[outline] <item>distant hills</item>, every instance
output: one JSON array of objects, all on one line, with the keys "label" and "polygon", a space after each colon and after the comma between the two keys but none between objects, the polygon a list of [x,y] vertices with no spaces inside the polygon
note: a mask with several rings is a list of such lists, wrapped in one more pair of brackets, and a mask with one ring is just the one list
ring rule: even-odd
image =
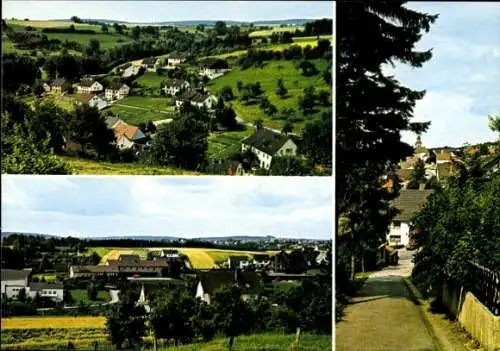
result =
[{"label": "distant hills", "polygon": [[[186,26],[196,26],[202,24],[202,25],[213,26],[218,20],[196,20],[174,21],[150,22],[132,22],[115,20],[105,19],[82,19],[82,21],[95,21],[110,24],[114,23],[131,25],[136,24],[163,25]],[[249,24],[253,23],[255,25],[303,25],[308,22],[314,21],[316,19],[287,19],[283,20],[273,20],[251,21],[243,21],[221,20],[219,21],[224,21],[226,24],[231,25]],[[68,19],[57,19],[53,21],[68,21]]]},{"label": "distant hills", "polygon": [[[157,236],[133,235],[127,236],[122,235],[118,236],[98,236],[82,238],[83,237],[76,237],[80,239],[95,240],[121,240],[125,239],[132,240],[155,241],[166,241],[191,240],[210,242],[225,240],[256,241],[256,242],[272,240],[291,240],[284,238],[278,238],[269,235],[265,236],[253,236],[237,235],[233,236],[211,237],[186,238],[170,236]],[[21,234],[31,236],[39,236],[47,238],[56,237],[67,237],[70,235],[59,235],[35,233],[4,232],[0,233],[2,237],[7,237],[13,234]],[[303,240],[317,240],[315,239],[300,239]]]}]

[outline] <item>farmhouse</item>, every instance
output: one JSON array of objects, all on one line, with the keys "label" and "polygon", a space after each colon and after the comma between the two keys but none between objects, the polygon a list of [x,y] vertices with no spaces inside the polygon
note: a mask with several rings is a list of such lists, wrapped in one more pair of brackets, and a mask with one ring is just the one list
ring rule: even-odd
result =
[{"label": "farmhouse", "polygon": [[9,299],[10,298],[16,297],[21,289],[27,289],[28,285],[29,278],[31,274],[31,269],[18,270],[10,269],[1,269],[1,293],[6,295]]},{"label": "farmhouse", "polygon": [[126,255],[122,254],[117,260],[107,260],[104,265],[90,266],[70,266],[70,278],[72,278],[106,276],[129,275],[137,274],[147,276],[161,276],[164,268],[168,267],[168,262],[164,260],[141,260],[138,255]]},{"label": "farmhouse", "polygon": [[237,285],[243,289],[243,299],[245,300],[257,293],[257,289],[261,286],[262,282],[261,276],[257,273],[253,272],[242,272],[238,270],[233,271],[225,270],[210,270],[212,271],[198,272],[198,282],[195,297],[200,299],[208,304],[210,304],[215,292],[225,286]]},{"label": "farmhouse", "polygon": [[390,224],[389,231],[387,235],[387,240],[390,246],[396,247],[409,245],[410,239],[410,231],[412,223],[412,216],[421,209],[427,200],[427,197],[434,191],[430,190],[421,190],[407,189],[400,191],[399,197],[393,200],[391,205],[399,211],[399,212]]},{"label": "farmhouse", "polygon": [[89,94],[99,92],[103,90],[103,85],[98,82],[94,80],[91,78],[84,78],[76,85],[77,91],[78,93],[87,94]]},{"label": "farmhouse", "polygon": [[77,101],[77,104],[86,104],[90,106],[91,107],[97,107],[99,111],[107,107],[108,107],[108,103],[97,95],[89,94],[82,94],[75,96],[75,97]]},{"label": "farmhouse", "polygon": [[253,257],[253,264],[258,267],[264,267],[269,265],[271,261],[270,259],[270,255],[266,254],[254,254]]},{"label": "farmhouse", "polygon": [[227,264],[229,269],[242,269],[248,266],[249,265],[249,261],[247,256],[229,256],[227,260]]},{"label": "farmhouse", "polygon": [[148,72],[155,72],[158,64],[159,64],[159,59],[157,59],[154,57],[150,57],[143,59],[142,64],[142,65],[146,70]]},{"label": "farmhouse", "polygon": [[70,84],[65,78],[57,78],[53,80],[50,86],[50,91],[57,92],[55,93],[60,93],[68,91],[71,85]]},{"label": "farmhouse", "polygon": [[166,94],[173,96],[184,90],[188,89],[190,86],[189,82],[179,79],[173,79],[166,84],[163,89],[164,90]]},{"label": "farmhouse", "polygon": [[113,100],[117,100],[122,99],[127,95],[129,94],[130,89],[126,84],[118,82],[114,82],[110,84],[110,85],[105,91],[105,95],[107,99],[111,101]]},{"label": "farmhouse", "polygon": [[186,55],[174,52],[168,56],[167,63],[168,61],[168,66],[176,66],[182,63],[186,60]]},{"label": "farmhouse", "polygon": [[144,146],[148,139],[147,137],[138,127],[130,125],[120,120],[114,124],[112,128],[115,134],[115,139],[117,147],[121,150],[125,149],[129,149],[135,146]]},{"label": "farmhouse", "polygon": [[46,283],[35,283],[33,282],[29,284],[27,291],[27,295],[31,298],[35,298],[37,294],[42,297],[46,297],[58,302],[63,301],[64,291],[63,284],[62,282]]},{"label": "farmhouse", "polygon": [[212,80],[221,76],[230,69],[227,62],[223,60],[219,59],[214,59],[208,58],[200,63],[200,68],[199,73],[201,76],[205,76]]},{"label": "farmhouse", "polygon": [[185,101],[190,102],[190,104],[198,108],[206,107],[207,109],[211,109],[215,105],[217,101],[216,97],[210,94],[202,93],[191,90],[193,91],[188,91],[183,94],[176,99],[176,107],[179,108]]},{"label": "farmhouse", "polygon": [[269,169],[273,158],[279,156],[295,156],[297,151],[297,145],[289,138],[266,128],[261,128],[252,135],[242,141],[242,153],[249,149],[257,155],[261,168]]}]

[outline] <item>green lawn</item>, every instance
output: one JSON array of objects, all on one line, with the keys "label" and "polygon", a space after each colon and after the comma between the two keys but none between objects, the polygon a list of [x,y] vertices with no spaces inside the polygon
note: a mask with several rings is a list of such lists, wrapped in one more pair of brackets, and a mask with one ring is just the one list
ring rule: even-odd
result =
[{"label": "green lawn", "polygon": [[120,104],[135,106],[142,107],[150,109],[157,109],[157,110],[173,112],[175,111],[175,105],[172,105],[173,101],[172,98],[164,97],[148,97],[134,96],[130,96],[123,99],[118,102]]},{"label": "green lawn", "polygon": [[250,135],[254,132],[253,128],[248,128],[244,131],[239,131],[221,132],[211,133],[208,139],[208,158],[225,158],[228,156],[237,152],[241,149],[241,141],[246,137]]},{"label": "green lawn", "polygon": [[[303,93],[303,89],[309,86],[314,86],[317,91],[322,90],[330,91],[330,89],[323,79],[321,73],[327,66],[327,61],[322,59],[312,61],[320,73],[316,76],[308,77],[302,76],[301,70],[295,67],[299,62],[297,61],[267,61],[263,68],[252,67],[242,71],[238,66],[227,74],[213,81],[207,88],[210,91],[215,94],[224,86],[227,85],[231,87],[236,97],[232,104],[234,109],[238,116],[248,122],[252,122],[261,117],[264,121],[264,125],[268,127],[279,129],[283,126],[283,121],[269,118],[259,107],[258,104],[250,105],[244,105],[239,99],[239,93],[237,89],[237,81],[240,80],[245,84],[252,83],[259,81],[269,101],[276,106],[279,112],[285,108],[293,108],[297,112],[293,119],[288,119],[295,125],[294,133],[302,129],[308,119],[313,118],[315,115],[304,117],[298,108],[298,99]],[[288,90],[289,97],[282,99],[275,94],[276,85],[279,78],[283,79],[285,86]]]},{"label": "green lawn", "polygon": [[69,165],[73,171],[73,174],[88,175],[199,175],[199,173],[193,172],[171,167],[149,167],[145,165],[137,163],[115,163],[95,161],[77,158],[78,157],[62,156],[60,158],[69,163]]},{"label": "green lawn", "polygon": [[87,290],[83,289],[73,289],[75,290],[70,290],[71,296],[73,297],[74,303],[75,305],[80,303],[80,301],[81,301],[86,304],[93,304],[106,302],[110,300],[108,292],[103,290],[98,291],[97,300],[93,301],[89,300]]},{"label": "green lawn", "polygon": [[153,72],[146,72],[146,73],[137,79],[136,82],[141,86],[146,87],[150,87],[159,88],[162,81],[167,80],[167,77],[163,76],[158,76],[157,73]]},{"label": "green lawn", "polygon": [[[234,342],[233,351],[311,351],[323,351],[332,350],[332,337],[328,335],[302,334],[298,343],[295,342],[296,334],[265,333],[257,334],[243,335],[236,337]],[[209,351],[227,351],[227,338],[218,338],[210,342],[206,343],[184,345],[173,347],[161,347],[157,350],[166,351],[196,351],[200,350]]]},{"label": "green lawn", "polygon": [[144,110],[115,104],[110,107],[106,110],[112,112],[121,119],[126,122],[133,125],[137,125],[142,122],[146,123],[149,121],[155,121],[164,119],[171,118],[169,115],[155,111],[149,110]]},{"label": "green lawn", "polygon": [[76,101],[74,95],[64,95],[64,96],[57,94],[53,93],[49,93],[44,96],[45,97],[39,98],[34,97],[36,96],[30,96],[24,99],[23,100],[29,105],[35,104],[35,100],[40,99],[43,101],[52,101],[57,105],[62,108],[66,110],[71,111],[74,109],[74,102]]}]

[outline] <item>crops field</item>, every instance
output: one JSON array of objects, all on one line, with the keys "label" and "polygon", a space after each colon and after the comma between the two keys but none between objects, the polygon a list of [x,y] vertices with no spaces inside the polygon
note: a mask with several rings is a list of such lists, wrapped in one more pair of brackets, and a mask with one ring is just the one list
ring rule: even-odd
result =
[{"label": "crops field", "polygon": [[115,163],[96,161],[74,157],[66,156],[59,157],[70,164],[69,165],[73,172],[73,174],[88,175],[199,175],[199,173],[171,167],[151,167],[138,163]]},{"label": "crops field", "polygon": [[117,104],[116,103],[107,109],[107,111],[113,112],[115,115],[127,123],[131,124],[136,126],[141,123],[146,123],[149,121],[155,121],[165,119],[171,116],[164,113],[148,110],[121,105],[120,105],[121,102]]},{"label": "crops field", "polygon": [[[144,74],[135,81],[140,85],[145,87],[149,87],[160,88],[160,85],[162,81],[167,80],[167,77],[163,76],[159,76],[154,72],[147,72]],[[140,61],[142,62],[142,58]]]},{"label": "crops field", "polygon": [[95,316],[81,316],[77,317],[67,316],[49,316],[45,317],[19,317],[1,318],[1,329],[27,329],[50,328],[60,329],[63,328],[105,328],[105,317]]},{"label": "crops field", "polygon": [[[193,268],[198,269],[209,269],[218,267],[216,263],[226,260],[229,256],[245,256],[250,257],[261,252],[248,251],[226,250],[203,248],[169,248],[174,249],[187,256]],[[89,248],[88,254],[93,251],[101,253],[101,260],[100,264],[104,264],[109,259],[118,259],[120,254],[138,254],[142,259],[146,259],[148,250],[155,251],[168,248],[170,247],[145,248],[129,249],[131,248],[105,248],[97,247],[95,248]],[[269,251],[268,254],[275,254],[277,251]]]},{"label": "crops field", "polygon": [[69,27],[72,23],[76,29],[89,29],[99,31],[101,27],[97,25],[93,25],[85,23],[74,23],[71,21],[65,21],[43,20],[30,20],[26,21],[22,20],[7,20],[7,25],[30,26],[37,28],[65,27]]},{"label": "crops field", "polygon": [[290,26],[284,27],[276,26],[271,29],[260,30],[254,31],[249,34],[249,37],[264,37],[271,36],[274,32],[278,33],[279,32],[294,32],[298,29],[302,31],[304,28],[304,26]]},{"label": "crops field", "polygon": [[[277,106],[278,112],[286,108],[292,108],[296,110],[297,114],[294,119],[289,119],[295,126],[294,132],[300,131],[306,123],[306,119],[302,117],[298,109],[298,99],[303,93],[303,89],[309,86],[313,86],[318,90],[326,90],[330,91],[321,74],[309,77],[302,76],[302,71],[296,67],[299,61],[268,61],[263,68],[254,67],[244,70],[238,67],[233,68],[233,70],[221,77],[214,80],[206,89],[215,94],[221,90],[221,88],[227,85],[231,87],[236,99],[231,103],[237,115],[247,122],[252,122],[260,118],[264,119],[264,126],[274,128],[281,129],[283,121],[272,119],[263,113],[258,104],[248,105],[244,105],[239,99],[237,87],[237,81],[241,80],[244,84],[260,82],[265,95],[273,105]],[[285,86],[288,90],[288,97],[284,100],[275,94],[276,85],[279,78],[282,78]],[[327,61],[322,59],[312,60],[311,61],[321,73],[327,66]]]},{"label": "crops field", "polygon": [[251,128],[247,128],[246,130],[242,131],[216,132],[211,134],[208,139],[208,158],[224,158],[240,150],[241,146],[241,141],[246,137],[251,135],[255,131]]}]

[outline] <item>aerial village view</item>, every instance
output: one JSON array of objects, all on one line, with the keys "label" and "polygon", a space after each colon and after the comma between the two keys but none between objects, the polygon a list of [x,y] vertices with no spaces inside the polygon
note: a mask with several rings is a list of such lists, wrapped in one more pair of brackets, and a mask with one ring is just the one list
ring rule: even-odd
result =
[{"label": "aerial village view", "polygon": [[[332,248],[331,244],[332,206],[331,179],[317,176],[312,182],[308,177],[196,178],[146,177],[67,177],[63,179],[51,177],[5,177],[2,195],[2,315],[1,350],[113,350],[117,349],[168,350],[280,350],[293,348],[303,350],[331,350],[332,322]],[[67,197],[68,192],[72,193],[77,202]]]},{"label": "aerial village view", "polygon": [[2,54],[3,58],[2,121],[4,146],[2,150],[2,172],[12,174],[169,175],[332,175],[332,23],[333,4],[322,2],[271,3],[259,2],[234,3],[220,2],[118,2],[4,1],[2,18]]},{"label": "aerial village view", "polygon": [[430,2],[356,2],[342,1],[336,3],[336,70],[335,207],[337,215],[335,234],[335,350],[342,351],[425,351],[500,351],[500,91],[498,83],[500,78],[500,7],[498,3]]}]

